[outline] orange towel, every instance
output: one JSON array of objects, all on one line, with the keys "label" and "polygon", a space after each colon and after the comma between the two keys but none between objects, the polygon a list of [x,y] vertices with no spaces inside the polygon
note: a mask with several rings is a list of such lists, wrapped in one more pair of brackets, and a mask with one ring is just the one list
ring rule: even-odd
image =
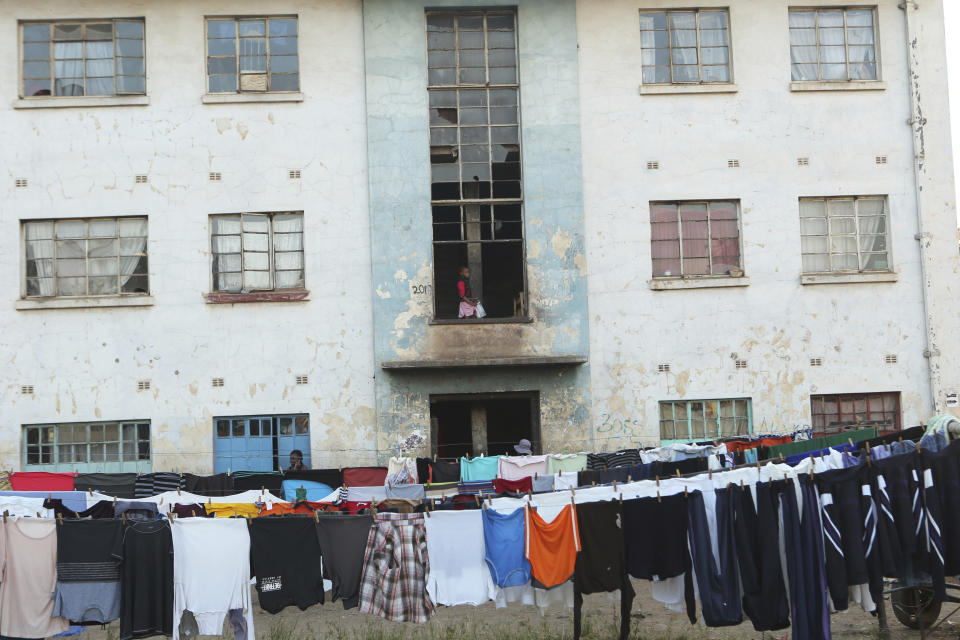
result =
[{"label": "orange towel", "polygon": [[525,506],[526,536],[525,555],[531,565],[531,572],[536,581],[548,588],[558,585],[570,579],[574,572],[577,555],[581,548],[579,540],[576,512],[572,504],[563,509],[554,520],[548,523],[534,510]]}]

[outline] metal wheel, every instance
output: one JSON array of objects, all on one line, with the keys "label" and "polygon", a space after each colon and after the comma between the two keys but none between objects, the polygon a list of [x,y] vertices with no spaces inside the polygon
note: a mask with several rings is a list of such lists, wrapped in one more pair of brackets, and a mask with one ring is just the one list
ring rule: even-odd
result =
[{"label": "metal wheel", "polygon": [[933,590],[925,587],[916,587],[897,591],[891,594],[891,604],[895,615],[900,623],[912,629],[928,628],[934,624],[940,615],[941,603],[935,602]]}]

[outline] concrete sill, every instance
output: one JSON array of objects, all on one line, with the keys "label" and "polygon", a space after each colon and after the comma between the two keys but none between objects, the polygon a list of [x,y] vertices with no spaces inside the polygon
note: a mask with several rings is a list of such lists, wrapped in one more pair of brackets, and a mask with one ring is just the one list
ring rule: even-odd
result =
[{"label": "concrete sill", "polygon": [[150,104],[148,95],[131,95],[129,96],[75,96],[53,97],[46,96],[40,97],[21,98],[14,101],[12,106],[16,109],[43,108],[99,107],[136,106],[145,106]]},{"label": "concrete sill", "polygon": [[649,281],[650,289],[655,290],[701,289],[706,288],[737,287],[745,287],[750,285],[750,279],[746,277],[732,278],[734,277],[722,277],[718,278],[690,278],[682,279],[678,278],[664,279],[653,279]]},{"label": "concrete sill", "polygon": [[650,95],[665,94],[669,95],[680,94],[736,93],[738,89],[737,85],[732,83],[717,83],[713,84],[641,84],[639,90],[641,95]]},{"label": "concrete sill", "polygon": [[887,88],[886,82],[880,81],[839,81],[835,82],[803,81],[803,82],[790,82],[790,90],[795,92],[812,91],[881,91]]},{"label": "concrete sill", "polygon": [[309,290],[285,290],[283,291],[271,291],[244,293],[234,293],[214,292],[203,294],[207,304],[259,303],[260,302],[293,302],[308,301]]},{"label": "concrete sill", "polygon": [[15,309],[20,310],[61,309],[91,308],[136,307],[154,306],[155,302],[154,297],[147,295],[134,295],[130,296],[96,296],[36,298],[20,299],[15,302]]},{"label": "concrete sill", "polygon": [[893,272],[864,272],[862,273],[843,273],[807,274],[801,275],[801,285],[830,284],[867,283],[875,283],[898,282],[898,274]]},{"label": "concrete sill", "polygon": [[288,102],[304,102],[304,95],[300,92],[273,93],[266,92],[262,93],[210,94],[202,95],[202,103],[207,104],[242,103],[265,103]]},{"label": "concrete sill", "polygon": [[459,319],[442,319],[434,318],[428,321],[428,325],[471,325],[502,324],[533,323],[533,318],[529,317],[489,318],[491,317],[486,317],[482,319],[467,318]]},{"label": "concrete sill", "polygon": [[414,360],[384,361],[380,363],[380,368],[393,370],[410,369],[453,369],[482,367],[535,366],[579,365],[587,362],[587,357],[582,355],[562,355],[558,356],[514,356],[483,358],[479,357],[466,357],[457,359],[441,360]]}]

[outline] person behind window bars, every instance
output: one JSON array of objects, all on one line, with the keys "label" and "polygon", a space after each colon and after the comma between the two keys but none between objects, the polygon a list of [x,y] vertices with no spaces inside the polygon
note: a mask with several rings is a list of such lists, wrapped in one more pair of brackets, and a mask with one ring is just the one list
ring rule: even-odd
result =
[{"label": "person behind window bars", "polygon": [[472,293],[470,285],[470,268],[462,265],[459,269],[459,279],[457,283],[457,288],[459,296],[459,318],[473,318],[478,317],[477,310],[479,300],[472,297]]}]

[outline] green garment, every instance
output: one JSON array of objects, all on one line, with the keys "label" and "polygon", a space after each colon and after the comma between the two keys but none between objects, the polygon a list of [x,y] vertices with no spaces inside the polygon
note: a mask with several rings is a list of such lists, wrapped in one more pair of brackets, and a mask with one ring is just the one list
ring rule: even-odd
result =
[{"label": "green garment", "polygon": [[585,453],[579,453],[577,454],[551,454],[547,456],[547,473],[552,474],[560,471],[565,472],[575,473],[586,469],[587,458]]},{"label": "green garment", "polygon": [[837,434],[814,438],[807,440],[801,440],[790,443],[770,447],[768,460],[772,460],[781,456],[785,457],[815,451],[845,444],[851,439],[854,443],[861,441],[876,438],[876,428],[871,427],[862,430],[845,432]]}]

